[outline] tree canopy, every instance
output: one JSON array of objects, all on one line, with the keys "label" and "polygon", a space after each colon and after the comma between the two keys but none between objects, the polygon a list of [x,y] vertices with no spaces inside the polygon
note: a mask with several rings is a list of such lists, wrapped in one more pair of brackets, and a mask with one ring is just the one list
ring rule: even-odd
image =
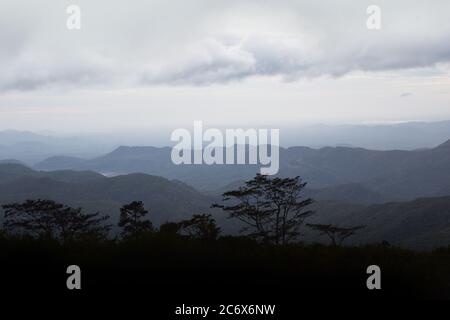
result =
[{"label": "tree canopy", "polygon": [[24,235],[39,238],[53,239],[64,242],[86,239],[98,240],[106,238],[110,228],[111,227],[104,222],[109,219],[109,216],[101,216],[98,212],[89,214],[83,213],[81,208],[74,208],[48,200],[37,199],[39,200],[27,200],[22,203],[14,203],[3,205],[5,219],[3,224],[3,228],[6,233],[16,235]]},{"label": "tree canopy", "polygon": [[326,235],[330,238],[332,245],[341,245],[344,240],[349,237],[355,234],[359,230],[365,228],[365,226],[345,227],[340,227],[329,224],[307,224],[307,226],[314,230],[321,232],[322,235]]},{"label": "tree canopy", "polygon": [[145,208],[142,201],[134,201],[130,203],[125,205],[120,208],[120,219],[118,225],[122,229],[121,234],[122,238],[136,238],[145,233],[146,232],[150,232],[154,230],[153,225],[151,221],[145,218],[149,212]]},{"label": "tree canopy", "polygon": [[305,208],[313,202],[312,199],[302,197],[301,192],[306,185],[300,177],[290,178],[276,178],[270,179],[269,176],[257,174],[253,179],[246,182],[245,185],[236,190],[228,191],[223,194],[223,202],[231,202],[231,205],[224,205],[214,204],[213,207],[220,208],[229,213],[229,218],[236,218],[243,222],[245,226],[242,231],[249,231],[251,236],[260,239],[265,242],[271,242],[277,244],[286,244],[300,235],[299,229],[303,224],[305,219],[314,212]]}]

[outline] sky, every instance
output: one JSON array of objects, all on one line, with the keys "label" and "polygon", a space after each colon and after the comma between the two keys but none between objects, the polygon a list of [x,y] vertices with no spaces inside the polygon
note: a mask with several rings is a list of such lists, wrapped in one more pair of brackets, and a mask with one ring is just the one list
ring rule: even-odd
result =
[{"label": "sky", "polygon": [[[321,123],[329,124],[382,123],[409,121],[434,121],[450,119],[450,2],[446,0],[313,1],[209,0],[172,1],[152,0],[118,1],[60,0],[2,0],[0,7],[0,129],[67,132],[115,132],[192,126],[193,120],[202,120],[207,126],[244,127],[279,127]],[[71,4],[80,7],[81,29],[67,29],[67,9]],[[381,29],[369,30],[366,23],[370,15],[366,10],[371,5],[377,5],[381,11]]]}]

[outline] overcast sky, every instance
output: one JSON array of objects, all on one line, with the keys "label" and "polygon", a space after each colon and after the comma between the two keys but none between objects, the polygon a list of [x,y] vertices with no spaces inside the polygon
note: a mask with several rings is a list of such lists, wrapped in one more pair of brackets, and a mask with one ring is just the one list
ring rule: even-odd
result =
[{"label": "overcast sky", "polygon": [[[450,0],[327,1],[319,0],[310,1],[156,0],[113,1],[109,0],[39,0],[2,0],[0,7],[0,129],[54,130],[60,132],[135,130],[159,127],[167,128],[191,125],[194,120],[202,120],[209,126],[261,126],[276,127],[316,123],[367,123],[418,120],[430,121],[450,119]],[[71,3],[81,7],[81,30],[68,30],[66,9]],[[366,9],[371,3],[381,7],[381,30],[368,30]]]}]

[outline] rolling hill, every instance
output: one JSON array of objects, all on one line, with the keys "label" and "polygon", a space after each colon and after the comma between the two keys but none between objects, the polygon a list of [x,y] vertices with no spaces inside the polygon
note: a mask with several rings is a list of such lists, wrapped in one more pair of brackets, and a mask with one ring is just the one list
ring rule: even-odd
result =
[{"label": "rolling hill", "polygon": [[49,172],[35,171],[22,165],[12,164],[0,164],[0,204],[39,198],[50,199],[73,206],[80,206],[92,211],[100,211],[105,214],[109,214],[115,223],[118,216],[120,206],[135,200],[141,200],[150,210],[152,220],[157,224],[170,220],[174,221],[186,218],[193,214],[209,211],[213,199],[198,192],[194,189],[179,181],[170,181],[165,178],[143,174],[133,174],[108,178],[95,172],[85,171],[81,172],[73,171],[55,171]]},{"label": "rolling hill", "polygon": [[[73,206],[80,206],[89,211],[99,211],[112,217],[111,223],[117,223],[120,206],[135,200],[143,201],[150,212],[150,218],[156,225],[168,221],[177,221],[188,218],[195,213],[212,213],[226,234],[236,234],[241,226],[237,221],[227,219],[227,215],[219,210],[210,208],[211,204],[220,200],[217,193],[204,194],[180,181],[139,173],[109,177],[90,171],[36,171],[19,164],[0,164],[0,204],[39,198],[50,199]],[[396,245],[413,248],[428,249],[438,246],[450,245],[450,196],[445,197],[423,198],[405,202],[394,202],[380,203],[386,200],[377,193],[357,184],[350,184],[338,186],[304,190],[304,196],[313,197],[316,201],[311,208],[317,213],[308,219],[308,223],[330,223],[341,226],[368,225],[347,243],[357,244],[378,243],[384,240]],[[326,243],[328,240],[309,230],[304,228],[305,241]],[[235,182],[222,190],[234,189],[239,183]],[[379,204],[369,204],[375,202]]]},{"label": "rolling hill", "polygon": [[[446,197],[421,198],[406,202],[395,202],[366,206],[358,206],[335,202],[324,202],[316,205],[318,214],[312,217],[309,222],[314,223],[330,223],[342,226],[366,225],[366,228],[360,231],[353,237],[349,239],[347,243],[358,244],[379,243],[386,241],[393,245],[417,249],[431,249],[437,247],[450,246],[450,196]],[[327,241],[326,237],[321,237],[310,231],[307,238],[311,241]]]},{"label": "rolling hill", "polygon": [[[343,147],[328,147],[317,149],[302,147],[280,148],[280,176],[301,176],[312,189],[330,188],[342,185],[360,185],[362,189],[383,200],[411,200],[418,197],[430,197],[450,195],[450,140],[434,148],[410,151],[397,150],[381,151]],[[64,169],[97,171],[109,175],[125,174],[139,172],[182,181],[200,190],[208,191],[222,188],[234,182],[251,179],[259,170],[258,165],[174,165],[170,158],[171,148],[139,147],[121,147],[101,157],[87,160],[68,158],[52,158],[36,165],[35,169],[46,170]],[[359,194],[355,189],[352,193]]]}]

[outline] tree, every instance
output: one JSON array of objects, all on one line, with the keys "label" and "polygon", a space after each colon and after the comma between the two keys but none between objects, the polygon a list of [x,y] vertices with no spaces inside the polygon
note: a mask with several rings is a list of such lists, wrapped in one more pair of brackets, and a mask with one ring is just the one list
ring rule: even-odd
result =
[{"label": "tree", "polygon": [[64,243],[70,241],[85,240],[87,239],[94,240],[106,239],[110,226],[103,223],[110,218],[107,216],[101,216],[98,212],[90,214],[84,214],[81,208],[74,208],[48,200],[27,200],[22,203],[15,203],[3,205],[5,219],[3,225],[5,232],[9,234],[22,235],[27,235],[36,238],[42,238],[58,240]]},{"label": "tree", "polygon": [[144,219],[148,212],[141,201],[134,201],[128,204],[127,204],[120,208],[120,218],[118,226],[122,228],[121,234],[122,238],[137,238],[141,235],[147,232],[151,232],[155,229],[153,229],[152,221]]},{"label": "tree", "polygon": [[221,229],[217,226],[215,221],[210,214],[202,214],[200,215],[193,215],[191,219],[182,221],[178,224],[180,228],[178,230],[182,233],[186,233],[189,237],[207,240],[216,240],[221,231]]},{"label": "tree", "polygon": [[311,215],[313,211],[304,209],[314,201],[312,199],[301,197],[301,191],[307,185],[299,177],[291,178],[277,178],[271,179],[264,175],[257,174],[252,180],[245,182],[245,185],[237,190],[230,191],[223,194],[223,202],[232,200],[234,204],[227,206],[215,204],[212,207],[217,207],[229,213],[229,218],[237,218],[246,225],[242,231],[246,231],[251,230],[250,236],[260,239],[265,242],[272,242],[277,245],[282,244],[284,245],[296,238],[300,235],[299,229],[303,224],[305,219]]},{"label": "tree", "polygon": [[271,219],[272,211],[268,202],[264,195],[264,186],[266,183],[267,177],[258,174],[254,179],[246,182],[244,186],[240,187],[236,190],[228,191],[223,194],[223,202],[232,200],[233,204],[228,206],[216,204],[213,204],[212,207],[220,208],[229,214],[229,218],[236,218],[245,224],[241,231],[242,232],[249,232],[249,236],[256,239],[260,239],[264,242],[269,242],[269,227]]},{"label": "tree", "polygon": [[186,236],[192,238],[207,240],[216,240],[222,230],[217,226],[215,221],[210,214],[196,214],[198,215],[193,215],[191,219],[185,220],[178,222],[166,222],[160,226],[159,231],[161,234],[170,235]]},{"label": "tree", "polygon": [[345,227],[339,227],[329,224],[307,224],[307,226],[314,230],[321,232],[321,235],[326,235],[330,238],[332,245],[336,246],[338,245],[340,246],[345,239],[355,234],[359,230],[366,227],[365,226]]},{"label": "tree", "polygon": [[162,234],[169,235],[177,235],[180,230],[181,226],[179,223],[173,222],[167,222],[162,224],[161,224],[159,228],[159,232]]},{"label": "tree", "polygon": [[298,176],[294,178],[281,178],[267,179],[268,181],[267,185],[265,188],[265,193],[274,212],[274,216],[272,219],[275,225],[274,232],[275,243],[279,245],[280,241],[283,245],[300,235],[299,229],[303,224],[305,219],[314,213],[310,210],[304,210],[307,206],[313,203],[313,199],[309,198],[304,199],[300,194],[307,183],[302,181]]}]

